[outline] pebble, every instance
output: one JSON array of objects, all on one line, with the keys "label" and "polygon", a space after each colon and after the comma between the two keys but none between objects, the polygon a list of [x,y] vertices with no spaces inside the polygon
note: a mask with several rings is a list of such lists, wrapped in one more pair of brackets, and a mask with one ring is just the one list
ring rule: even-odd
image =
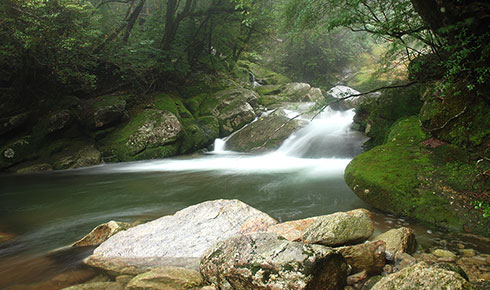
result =
[{"label": "pebble", "polygon": [[438,257],[443,258],[451,258],[455,259],[456,257],[456,255],[450,251],[441,249],[436,249],[432,251],[432,255],[433,254]]},{"label": "pebble", "polygon": [[459,251],[463,256],[467,257],[471,257],[476,256],[476,253],[474,249],[460,249]]}]

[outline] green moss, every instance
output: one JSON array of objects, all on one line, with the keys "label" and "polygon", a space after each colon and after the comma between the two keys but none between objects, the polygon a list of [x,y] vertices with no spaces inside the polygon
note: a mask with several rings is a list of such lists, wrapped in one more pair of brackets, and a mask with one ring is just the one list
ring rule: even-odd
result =
[{"label": "green moss", "polygon": [[156,95],[154,101],[155,108],[173,113],[175,116],[179,116],[179,108],[174,97],[170,95],[165,93],[161,93],[161,94]]},{"label": "green moss", "polygon": [[376,147],[356,157],[347,167],[345,171],[345,178],[346,182],[358,196],[375,207],[394,214],[407,216],[426,224],[461,231],[469,229],[478,234],[490,235],[490,222],[482,219],[475,210],[471,210],[472,197],[466,194],[472,188],[474,177],[479,173],[475,165],[471,162],[464,151],[453,145],[443,145],[435,148],[423,147],[421,142],[429,136],[421,130],[420,122],[416,116],[398,121],[391,129],[386,144]]},{"label": "green moss", "polygon": [[237,64],[241,67],[244,68],[253,73],[256,79],[260,80],[264,82],[268,85],[272,85],[283,84],[291,82],[289,78],[281,74],[272,71],[256,63],[251,62],[247,60],[239,60]]},{"label": "green moss", "polygon": [[107,96],[103,96],[97,97],[95,101],[92,106],[95,110],[99,108],[118,105],[122,104],[125,105],[127,101],[133,97],[132,95],[119,95],[111,96],[113,95],[109,95]]},{"label": "green moss", "polygon": [[179,150],[180,142],[176,143],[167,145],[154,148],[147,149],[133,157],[132,159],[135,160],[142,160],[157,159],[175,156]]}]

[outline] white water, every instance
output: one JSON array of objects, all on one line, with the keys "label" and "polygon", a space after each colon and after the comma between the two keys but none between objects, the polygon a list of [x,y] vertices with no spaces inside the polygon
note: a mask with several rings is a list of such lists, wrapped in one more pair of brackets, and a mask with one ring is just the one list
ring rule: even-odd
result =
[{"label": "white water", "polygon": [[[242,154],[226,150],[226,139],[216,139],[215,148],[212,155],[208,155],[197,158],[177,159],[178,158],[120,164],[116,166],[106,165],[99,169],[101,173],[124,172],[182,172],[211,171],[221,174],[254,174],[287,173],[293,172],[305,177],[327,177],[342,176],[345,168],[352,158],[360,152],[360,144],[366,139],[362,135],[350,130],[353,120],[354,114],[353,110],[343,111],[337,111],[327,108],[305,127],[299,130],[288,138],[279,149],[271,153],[256,155]],[[290,110],[286,112],[291,117],[297,116],[298,112]]]}]

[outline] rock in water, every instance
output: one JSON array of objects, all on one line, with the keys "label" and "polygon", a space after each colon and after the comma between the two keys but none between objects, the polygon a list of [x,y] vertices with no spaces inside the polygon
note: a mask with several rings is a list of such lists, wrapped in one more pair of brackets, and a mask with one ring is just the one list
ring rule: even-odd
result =
[{"label": "rock in water", "polygon": [[409,290],[413,289],[442,290],[457,290],[472,289],[471,284],[458,274],[458,273],[434,266],[428,266],[425,262],[421,262],[413,266],[404,269],[396,273],[387,276],[383,278],[373,286],[372,290]]},{"label": "rock in water", "polygon": [[404,253],[413,254],[417,248],[417,244],[414,232],[411,228],[401,227],[402,228],[394,229],[390,230],[376,237],[374,240],[383,240],[386,244],[386,251],[388,260],[393,260],[394,256],[398,253]]},{"label": "rock in water", "polygon": [[285,238],[290,241],[301,241],[303,234],[305,230],[309,226],[315,221],[317,220],[317,217],[308,218],[299,220],[290,221],[282,223],[272,226],[267,230],[270,232],[274,232]]},{"label": "rock in water", "polygon": [[306,243],[320,244],[328,246],[336,246],[357,243],[368,239],[374,231],[374,225],[369,211],[364,209],[358,209],[347,212],[340,212],[328,215],[317,217],[317,219],[307,227],[303,234],[302,240]]},{"label": "rock in water", "polygon": [[224,290],[237,289],[245,290],[268,289],[286,289],[291,290],[308,289],[312,290],[321,289],[343,289],[348,270],[348,266],[341,254],[331,248],[319,245],[311,245],[295,242],[291,242],[274,233],[259,232],[245,235],[236,236],[220,242],[205,252],[201,259],[201,272],[207,281],[216,285],[218,289]]},{"label": "rock in water", "polygon": [[118,233],[113,236],[96,248],[92,256],[84,261],[89,265],[118,273],[135,274],[145,272],[156,266],[178,266],[195,269],[199,268],[199,259],[206,249],[218,242],[240,233],[243,230],[258,229],[250,224],[255,221],[261,225],[259,229],[268,225],[276,224],[278,222],[266,214],[237,200],[216,200],[201,203],[184,209],[171,216],[166,216]]},{"label": "rock in water", "polygon": [[100,244],[118,232],[130,228],[130,224],[126,223],[113,221],[109,221],[109,222],[99,225],[96,227],[88,234],[78,241],[71,246],[76,247],[95,246]]}]

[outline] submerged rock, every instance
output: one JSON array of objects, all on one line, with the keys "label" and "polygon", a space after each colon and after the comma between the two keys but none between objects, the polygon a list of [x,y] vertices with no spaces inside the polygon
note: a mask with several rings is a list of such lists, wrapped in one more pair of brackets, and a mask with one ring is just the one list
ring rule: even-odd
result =
[{"label": "submerged rock", "polygon": [[421,262],[413,266],[404,269],[396,273],[387,276],[383,278],[373,286],[372,290],[388,290],[393,289],[401,290],[405,289],[407,290],[412,289],[443,290],[457,290],[472,289],[471,284],[457,273],[434,266],[428,266],[425,262]]},{"label": "submerged rock", "polygon": [[53,166],[54,169],[70,169],[79,168],[83,167],[96,165],[100,163],[101,159],[101,153],[92,145],[88,145],[75,152],[68,152],[58,157]]},{"label": "submerged rock", "polygon": [[25,174],[43,171],[49,171],[53,170],[52,166],[50,164],[44,163],[39,163],[41,164],[36,164],[24,167],[22,167],[16,170],[17,173],[20,173]]},{"label": "submerged rock", "polygon": [[88,283],[77,285],[62,289],[63,290],[123,290],[124,288],[120,283],[114,282],[91,282],[93,283]]},{"label": "submerged rock", "polygon": [[276,234],[263,232],[237,236],[224,241],[220,242],[205,252],[201,259],[201,272],[207,281],[214,284],[221,290],[236,289],[250,290],[261,289],[342,289],[347,275],[348,267],[343,257],[333,249],[318,245],[309,245],[301,243],[287,241]]},{"label": "submerged rock", "polygon": [[374,231],[374,224],[371,218],[371,214],[368,210],[362,209],[358,209],[347,212],[340,212],[319,217],[306,228],[301,239],[306,243],[320,244],[330,246],[336,246],[357,243],[368,239]]},{"label": "submerged rock", "polygon": [[99,225],[96,227],[88,234],[78,241],[71,246],[76,247],[95,246],[100,244],[115,234],[120,231],[125,230],[132,226],[128,223],[112,221]]},{"label": "submerged rock", "polygon": [[163,267],[154,269],[151,271],[138,275],[129,281],[125,288],[128,290],[137,290],[144,289],[149,290],[170,289],[175,290],[196,289],[204,283],[201,274],[196,271],[183,268],[171,267]]},{"label": "submerged rock", "polygon": [[412,254],[416,251],[417,247],[417,243],[415,237],[414,231],[410,228],[402,227],[403,228],[393,229],[388,231],[374,238],[374,240],[383,240],[386,244],[386,251],[388,260],[393,260],[394,256],[398,253],[405,253]]},{"label": "submerged rock", "polygon": [[217,242],[237,234],[244,230],[248,231],[253,227],[250,223],[258,222],[261,229],[265,224],[272,225],[278,223],[268,215],[237,200],[216,200],[201,203],[184,209],[171,216],[165,216],[153,221],[134,227],[116,234],[96,248],[92,256],[86,259],[85,264],[115,272],[129,274],[137,274],[147,271],[153,267],[170,265],[196,269],[199,267],[199,259],[206,249]]}]

